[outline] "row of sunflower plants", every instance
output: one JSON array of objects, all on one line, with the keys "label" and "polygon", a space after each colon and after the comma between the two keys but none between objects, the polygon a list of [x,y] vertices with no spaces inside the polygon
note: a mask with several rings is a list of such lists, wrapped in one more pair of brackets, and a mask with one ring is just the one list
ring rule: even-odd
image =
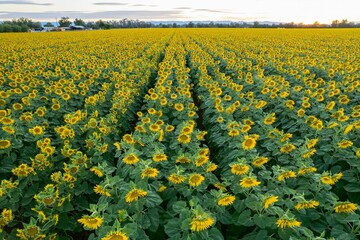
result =
[{"label": "row of sunflower plants", "polygon": [[[287,91],[294,83],[290,81],[280,84],[282,88],[278,98],[263,96],[262,89],[270,85],[267,81],[272,78],[282,78],[278,76],[265,77],[262,71],[251,72],[252,61],[245,59],[234,60],[233,55],[231,61],[235,62],[234,66],[241,66],[241,63],[247,63],[247,74],[241,74],[241,70],[232,67],[228,67],[226,62],[222,57],[226,51],[217,49],[231,48],[229,43],[217,48],[212,44],[207,47],[196,45],[207,41],[203,39],[193,41],[197,44],[189,44],[189,60],[193,69],[192,76],[197,86],[195,90],[200,98],[205,128],[209,130],[209,144],[222,171],[221,176],[225,186],[229,186],[242,205],[236,205],[237,201],[232,205],[238,212],[232,215],[234,225],[244,226],[243,232],[250,238],[257,236],[263,237],[276,234],[285,240],[291,236],[304,237],[325,236],[353,238],[359,233],[356,225],[359,220],[359,215],[354,213],[358,207],[356,203],[349,201],[347,196],[340,195],[333,187],[345,174],[350,174],[345,177],[352,182],[356,181],[351,173],[358,170],[337,165],[329,172],[322,169],[317,169],[320,160],[313,156],[319,143],[323,145],[324,141],[318,141],[329,132],[321,136],[318,132],[320,127],[315,124],[309,128],[307,118],[300,124],[290,129],[283,120],[283,116],[278,117],[281,112],[288,110],[287,114],[294,118],[293,105],[282,99],[290,95]],[[351,149],[349,159],[356,160],[354,149]],[[300,132],[307,132],[303,135],[297,134],[296,127],[303,127]],[[231,75],[226,72],[226,68],[240,75]],[[309,116],[310,119],[320,122],[315,116]],[[222,45],[220,41],[216,38],[217,45]],[[230,226],[230,233],[235,234]],[[253,68],[261,69],[261,65]],[[248,218],[246,222],[242,217]]]},{"label": "row of sunflower plants", "polygon": [[[110,59],[104,60],[81,54],[85,47],[81,45],[81,51],[72,51],[84,57],[76,60],[77,55],[65,52],[63,58],[59,59],[61,67],[51,68],[52,59],[44,62],[37,67],[44,72],[37,72],[29,66],[22,68],[29,76],[28,81],[23,82],[15,67],[18,63],[9,63],[9,70],[3,78],[2,84],[5,90],[1,92],[3,109],[0,113],[2,132],[0,144],[0,153],[2,157],[0,196],[0,208],[4,213],[1,219],[1,237],[12,239],[46,239],[69,238],[65,236],[85,237],[77,220],[87,208],[90,200],[95,196],[92,185],[101,182],[101,177],[107,172],[102,172],[103,166],[115,166],[113,160],[117,148],[116,139],[120,140],[120,136],[129,130],[137,110],[140,106],[139,96],[143,95],[150,85],[168,38],[164,35],[159,39],[154,34],[147,39],[133,39],[133,45],[121,45],[114,49],[111,44],[119,40],[115,33],[112,40],[100,52],[96,49],[86,49],[94,54],[109,55]],[[110,55],[107,51],[115,51],[123,53]],[[121,41],[129,41],[133,38],[128,36]],[[73,49],[80,46],[72,46],[68,43],[68,48]],[[94,36],[89,36],[90,43]]]},{"label": "row of sunflower plants", "polygon": [[106,175],[101,183],[95,186],[94,190],[101,196],[98,202],[90,205],[89,213],[78,220],[88,230],[97,230],[89,238],[106,240],[117,237],[123,239],[157,239],[161,238],[174,239],[193,239],[222,238],[219,230],[214,226],[216,217],[214,209],[217,205],[213,198],[209,201],[210,194],[207,190],[210,185],[218,182],[216,177],[212,172],[218,167],[209,160],[209,150],[203,141],[206,132],[200,131],[196,126],[197,109],[193,101],[191,92],[192,84],[188,74],[189,70],[186,65],[185,53],[180,35],[175,35],[166,50],[164,61],[160,63],[157,80],[154,88],[150,89],[145,97],[143,110],[138,113],[139,119],[132,134],[125,134],[119,144],[117,169],[112,169],[114,175]]}]

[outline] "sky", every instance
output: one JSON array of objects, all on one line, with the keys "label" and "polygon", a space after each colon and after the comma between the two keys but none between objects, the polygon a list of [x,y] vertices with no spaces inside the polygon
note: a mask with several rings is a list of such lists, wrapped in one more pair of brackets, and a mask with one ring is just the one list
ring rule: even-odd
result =
[{"label": "sky", "polygon": [[0,0],[0,20],[5,20],[23,17],[29,18],[38,21],[49,21],[54,22],[62,17],[67,16],[71,19],[80,18],[86,21],[102,19],[105,20],[116,20],[126,18],[147,21],[220,21],[228,20],[233,21],[244,21],[248,22],[259,21],[310,23],[317,21],[321,23],[331,23],[332,20],[336,19],[340,20],[345,19],[356,22],[360,21],[360,0],[248,0],[183,0],[179,1],[171,0]]}]

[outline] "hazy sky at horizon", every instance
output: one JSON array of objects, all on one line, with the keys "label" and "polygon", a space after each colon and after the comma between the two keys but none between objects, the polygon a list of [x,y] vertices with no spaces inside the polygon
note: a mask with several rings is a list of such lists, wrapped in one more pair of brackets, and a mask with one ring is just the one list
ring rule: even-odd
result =
[{"label": "hazy sky at horizon", "polygon": [[162,0],[77,0],[0,0],[0,20],[2,20],[25,17],[40,21],[55,21],[56,18],[67,16],[71,19],[77,18],[81,18],[85,20],[108,19],[120,19],[127,18],[132,19],[162,21],[170,20],[177,21],[191,21],[204,20],[219,21],[223,20],[242,21],[268,21],[313,23],[314,21],[318,21],[322,23],[330,23],[335,19],[347,19],[350,21],[360,21],[360,15],[358,9],[360,9],[360,4],[359,0],[251,0],[220,0],[215,1],[195,0],[168,1]]}]

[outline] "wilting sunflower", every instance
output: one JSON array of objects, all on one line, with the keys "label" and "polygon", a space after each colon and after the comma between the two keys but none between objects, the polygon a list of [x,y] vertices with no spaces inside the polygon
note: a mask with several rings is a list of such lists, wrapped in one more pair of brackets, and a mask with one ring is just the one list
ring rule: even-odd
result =
[{"label": "wilting sunflower", "polygon": [[78,222],[82,224],[84,227],[89,229],[94,230],[98,228],[102,225],[103,221],[103,218],[99,217],[94,217],[86,215],[83,215],[83,217],[79,219],[78,218]]},{"label": "wilting sunflower", "polygon": [[313,167],[306,167],[308,168],[303,168],[298,171],[298,175],[304,175],[308,173],[316,172],[317,170],[317,168]]},{"label": "wilting sunflower", "polygon": [[111,196],[110,192],[109,192],[104,188],[100,185],[96,185],[94,188],[94,192],[100,195],[103,195],[109,197]]},{"label": "wilting sunflower", "polygon": [[192,231],[201,231],[205,230],[209,228],[215,223],[215,219],[211,217],[207,214],[199,214],[192,218],[190,225],[191,223],[191,227],[190,227]]},{"label": "wilting sunflower", "polygon": [[277,178],[278,181],[282,181],[289,178],[294,178],[296,177],[296,173],[294,171],[290,170],[291,171],[287,171],[280,174]]},{"label": "wilting sunflower", "polygon": [[352,203],[348,202],[343,202],[345,203],[340,203],[335,206],[334,209],[336,213],[350,213],[355,212],[358,208],[357,204]]},{"label": "wilting sunflower", "polygon": [[218,200],[217,204],[220,206],[228,206],[233,204],[236,198],[236,197],[231,195],[227,195],[227,196],[222,197]]},{"label": "wilting sunflower", "polygon": [[278,219],[276,223],[277,227],[282,229],[289,228],[299,227],[301,224],[301,222],[300,222],[295,219],[289,219],[282,218]]},{"label": "wilting sunflower", "polygon": [[147,196],[148,193],[145,191],[141,189],[137,189],[135,188],[133,189],[129,192],[127,194],[125,198],[126,203],[130,203],[136,201],[140,198]]},{"label": "wilting sunflower", "polygon": [[274,195],[267,197],[264,201],[264,207],[265,209],[269,208],[270,205],[276,202],[278,202],[278,196],[275,196]]},{"label": "wilting sunflower", "polygon": [[259,157],[255,159],[252,163],[252,165],[256,167],[260,167],[264,164],[268,162],[270,160],[266,157]]},{"label": "wilting sunflower", "polygon": [[305,201],[303,202],[297,203],[294,208],[297,210],[303,209],[314,208],[318,206],[319,206],[319,202],[317,201]]}]

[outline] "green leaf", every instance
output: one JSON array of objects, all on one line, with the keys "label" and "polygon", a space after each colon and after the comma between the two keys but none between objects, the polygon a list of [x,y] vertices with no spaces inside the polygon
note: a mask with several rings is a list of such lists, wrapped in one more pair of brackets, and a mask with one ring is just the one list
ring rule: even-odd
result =
[{"label": "green leaf", "polygon": [[162,200],[158,194],[152,191],[149,191],[147,197],[146,195],[145,206],[146,206],[150,208],[160,205],[162,202]]},{"label": "green leaf", "polygon": [[176,213],[180,213],[183,209],[187,209],[186,206],[187,205],[186,202],[182,201],[178,201],[176,202],[175,202],[172,208],[173,208],[173,209]]},{"label": "green leaf", "polygon": [[360,192],[360,184],[358,183],[352,183],[345,185],[344,188],[346,191],[351,192]]},{"label": "green leaf", "polygon": [[174,238],[180,238],[180,234],[181,230],[180,227],[180,223],[178,219],[171,219],[165,226],[165,231],[168,236]]},{"label": "green leaf", "polygon": [[246,210],[242,212],[239,216],[235,224],[239,225],[248,226],[253,226],[254,224],[252,218],[249,216],[251,216],[251,212],[250,210]]},{"label": "green leaf", "polygon": [[209,239],[216,240],[224,240],[224,238],[221,232],[216,228],[211,228],[209,231]]},{"label": "green leaf", "polygon": [[267,224],[266,225],[266,221],[268,221],[267,217],[263,215],[261,215],[255,214],[253,218],[255,224],[259,226],[261,229],[265,228]]},{"label": "green leaf", "polygon": [[153,208],[149,210],[147,214],[146,214],[149,219],[151,224],[150,229],[150,231],[155,232],[156,232],[159,226],[159,221],[160,219],[158,211],[156,208]]}]

